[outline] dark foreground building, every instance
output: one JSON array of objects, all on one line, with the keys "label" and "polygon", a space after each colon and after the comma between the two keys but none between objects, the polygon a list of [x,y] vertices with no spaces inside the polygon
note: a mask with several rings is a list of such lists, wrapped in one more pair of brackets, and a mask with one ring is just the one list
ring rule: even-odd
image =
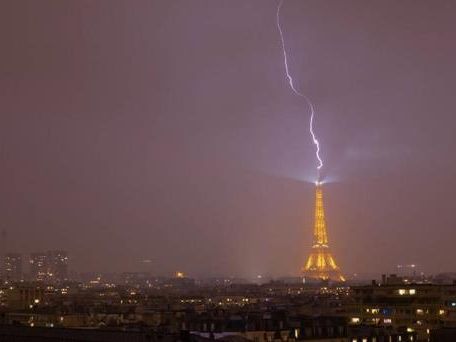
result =
[{"label": "dark foreground building", "polygon": [[[194,342],[217,341],[221,342],[252,341],[261,342],[302,341],[325,342],[411,342],[416,341],[416,334],[389,332],[382,329],[372,329],[368,327],[352,331],[348,330],[338,318],[328,319],[319,318],[318,320],[307,319],[301,322],[294,328],[288,331],[273,329],[250,331],[231,329],[222,333],[214,331],[205,332],[185,331],[178,333],[162,333],[146,329],[137,331],[132,331],[93,329],[76,329],[35,327],[4,325],[0,327],[0,341],[5,342],[150,342],[154,341],[171,342]],[[455,341],[451,339],[436,339],[430,341]]]},{"label": "dark foreground building", "polygon": [[33,327],[35,328],[20,326],[0,326],[0,341],[5,342],[53,342],[135,342],[162,341],[176,341],[180,339],[170,336],[166,339],[161,339],[145,332],[132,332],[118,331],[82,329],[49,328]]},{"label": "dark foreground building", "polygon": [[456,328],[443,328],[441,329],[431,330],[430,335],[430,342],[452,342],[456,341]]}]

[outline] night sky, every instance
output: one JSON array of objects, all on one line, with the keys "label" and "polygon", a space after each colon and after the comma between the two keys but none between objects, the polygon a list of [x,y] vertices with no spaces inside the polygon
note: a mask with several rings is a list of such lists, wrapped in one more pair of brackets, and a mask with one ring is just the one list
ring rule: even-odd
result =
[{"label": "night sky", "polygon": [[[312,243],[313,200],[316,160],[308,129],[309,112],[304,102],[290,91],[284,72],[281,47],[275,20],[277,2],[272,0],[42,1],[2,0],[0,6],[0,228],[6,231],[6,251],[27,253],[50,249],[67,249],[73,271],[150,271],[156,274],[168,274],[179,269],[191,275],[297,275]],[[454,196],[456,185],[456,98],[456,2],[418,0],[334,1],[285,0],[281,18],[296,86],[312,99],[317,109],[315,126],[322,148],[325,178],[329,181],[324,187],[330,244],[344,274],[394,272],[396,263],[416,263],[424,272],[456,271],[456,203]]]}]

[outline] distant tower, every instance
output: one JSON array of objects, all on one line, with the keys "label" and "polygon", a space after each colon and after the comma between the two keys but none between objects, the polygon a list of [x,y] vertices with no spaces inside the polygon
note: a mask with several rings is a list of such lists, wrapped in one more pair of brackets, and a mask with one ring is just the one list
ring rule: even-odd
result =
[{"label": "distant tower", "polygon": [[330,251],[328,243],[328,237],[323,202],[323,194],[321,182],[316,182],[316,189],[315,215],[314,228],[314,234],[312,250],[302,271],[304,276],[308,278],[337,281],[345,281],[345,279],[342,275]]}]

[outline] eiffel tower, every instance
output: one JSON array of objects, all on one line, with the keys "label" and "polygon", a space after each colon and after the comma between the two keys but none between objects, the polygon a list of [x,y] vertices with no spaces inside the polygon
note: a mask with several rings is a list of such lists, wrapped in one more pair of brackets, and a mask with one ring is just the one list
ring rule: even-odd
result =
[{"label": "eiffel tower", "polygon": [[317,181],[316,186],[315,213],[313,246],[310,254],[302,270],[304,277],[307,278],[336,281],[345,281],[345,279],[341,273],[329,248],[328,241],[328,237],[323,202],[323,198],[322,183]]}]

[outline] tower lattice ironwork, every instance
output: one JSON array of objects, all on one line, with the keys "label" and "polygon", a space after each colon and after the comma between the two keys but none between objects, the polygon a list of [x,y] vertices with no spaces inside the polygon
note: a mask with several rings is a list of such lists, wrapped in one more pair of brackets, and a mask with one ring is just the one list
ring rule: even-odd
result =
[{"label": "tower lattice ironwork", "polygon": [[321,183],[317,183],[316,187],[314,227],[313,238],[313,244],[311,252],[302,270],[304,276],[308,278],[337,281],[345,281],[345,279],[341,273],[340,269],[337,265],[335,260],[329,248],[328,241],[328,235],[326,227],[326,223],[323,202],[323,192]]}]

